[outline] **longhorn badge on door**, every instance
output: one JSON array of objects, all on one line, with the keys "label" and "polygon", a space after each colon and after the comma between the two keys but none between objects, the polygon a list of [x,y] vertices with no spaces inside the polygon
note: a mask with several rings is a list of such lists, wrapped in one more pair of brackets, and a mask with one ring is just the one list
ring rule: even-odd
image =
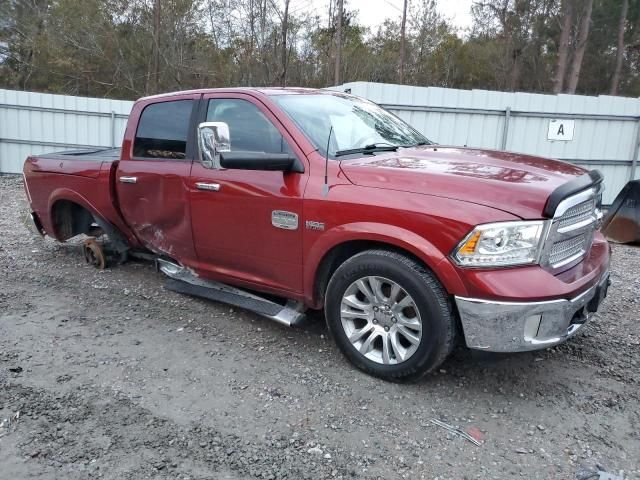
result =
[{"label": "longhorn badge on door", "polygon": [[273,210],[271,217],[271,222],[274,227],[289,230],[296,230],[298,227],[298,215],[292,212],[280,210]]}]

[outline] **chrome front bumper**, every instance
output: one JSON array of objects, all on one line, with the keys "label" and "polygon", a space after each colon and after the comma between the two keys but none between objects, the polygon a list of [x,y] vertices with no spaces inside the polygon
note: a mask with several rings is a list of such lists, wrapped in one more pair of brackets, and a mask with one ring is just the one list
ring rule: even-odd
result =
[{"label": "chrome front bumper", "polygon": [[469,348],[497,352],[512,352],[527,351],[546,348],[559,344],[577,333],[589,320],[606,294],[610,282],[608,271],[601,278],[598,283],[571,300],[563,299],[538,302],[505,302],[459,297],[455,297],[463,328],[466,343]]}]

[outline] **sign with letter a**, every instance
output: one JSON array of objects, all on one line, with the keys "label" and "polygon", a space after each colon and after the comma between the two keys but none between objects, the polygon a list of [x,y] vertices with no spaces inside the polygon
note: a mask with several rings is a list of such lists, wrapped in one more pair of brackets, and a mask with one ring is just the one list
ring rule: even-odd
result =
[{"label": "sign with letter a", "polygon": [[566,120],[552,119],[549,121],[548,134],[548,140],[553,141],[569,141],[573,140],[574,134],[575,120]]}]

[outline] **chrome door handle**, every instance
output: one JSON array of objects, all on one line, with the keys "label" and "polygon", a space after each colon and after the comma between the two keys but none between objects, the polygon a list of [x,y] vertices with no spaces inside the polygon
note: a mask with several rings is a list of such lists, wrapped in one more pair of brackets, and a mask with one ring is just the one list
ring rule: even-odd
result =
[{"label": "chrome door handle", "polygon": [[197,182],[195,185],[198,190],[212,191],[216,192],[220,190],[220,184],[214,183],[209,183]]},{"label": "chrome door handle", "polygon": [[137,183],[137,177],[134,177],[122,176],[118,178],[121,183],[128,183],[133,184]]}]

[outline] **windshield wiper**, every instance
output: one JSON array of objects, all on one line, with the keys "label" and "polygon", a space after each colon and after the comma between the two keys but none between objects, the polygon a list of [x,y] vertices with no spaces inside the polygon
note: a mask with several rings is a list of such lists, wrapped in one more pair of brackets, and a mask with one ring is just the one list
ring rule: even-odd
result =
[{"label": "windshield wiper", "polygon": [[356,154],[360,153],[369,154],[376,152],[395,151],[400,147],[392,145],[383,145],[371,144],[363,147],[358,148],[354,149],[340,150],[335,153],[335,157],[343,156],[352,154]]}]

